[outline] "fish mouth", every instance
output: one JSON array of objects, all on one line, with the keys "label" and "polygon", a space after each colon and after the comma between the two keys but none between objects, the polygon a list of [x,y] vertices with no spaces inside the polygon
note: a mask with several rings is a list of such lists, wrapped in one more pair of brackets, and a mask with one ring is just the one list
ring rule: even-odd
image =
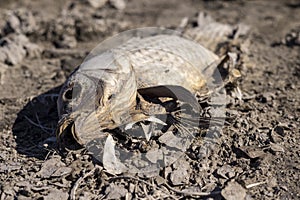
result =
[{"label": "fish mouth", "polygon": [[77,136],[75,129],[75,121],[74,119],[69,117],[64,117],[66,118],[62,118],[58,123],[56,130],[56,136],[59,149],[60,150],[62,151],[67,150],[77,150],[83,148],[83,146],[80,142],[79,138]]}]

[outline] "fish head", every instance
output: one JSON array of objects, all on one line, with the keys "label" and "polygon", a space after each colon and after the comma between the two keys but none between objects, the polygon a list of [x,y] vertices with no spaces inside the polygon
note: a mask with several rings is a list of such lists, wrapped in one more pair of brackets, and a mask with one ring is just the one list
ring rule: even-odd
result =
[{"label": "fish head", "polygon": [[134,74],[129,63],[122,57],[114,58],[112,54],[98,56],[81,64],[70,76],[63,86],[59,95],[57,104],[60,119],[57,128],[56,133],[59,145],[63,142],[70,146],[82,146],[94,138],[99,136],[104,129],[113,129],[129,120],[130,116],[130,110],[136,105],[136,96],[137,88]]}]

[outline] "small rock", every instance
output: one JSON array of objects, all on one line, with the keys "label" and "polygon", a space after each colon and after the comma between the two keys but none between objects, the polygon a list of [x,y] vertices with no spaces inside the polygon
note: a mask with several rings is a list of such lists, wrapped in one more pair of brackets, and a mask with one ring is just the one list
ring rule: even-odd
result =
[{"label": "small rock", "polygon": [[285,37],[285,38],[282,43],[290,47],[295,46],[300,46],[300,27],[296,27],[296,28],[290,31],[290,33],[288,33]]},{"label": "small rock", "polygon": [[272,143],[271,141],[270,145],[270,149],[274,152],[285,152],[284,148],[280,145],[275,143]]},{"label": "small rock", "polygon": [[221,195],[227,200],[241,200],[245,199],[246,195],[246,191],[241,185],[236,182],[229,182],[223,190],[222,188]]},{"label": "small rock", "polygon": [[57,170],[65,165],[59,158],[55,157],[53,158],[52,158],[46,161],[42,164],[42,168],[41,169],[37,174],[39,177],[44,178],[50,178],[52,174],[57,171]]},{"label": "small rock", "polygon": [[124,187],[123,185],[117,185],[113,183],[111,184],[107,187],[105,191],[106,197],[106,199],[121,199],[121,198],[126,196],[127,192],[127,191]]},{"label": "small rock", "polygon": [[256,97],[256,100],[261,103],[267,103],[267,99],[264,95],[260,95]]},{"label": "small rock", "polygon": [[284,185],[282,185],[279,187],[285,191],[289,191],[288,187]]},{"label": "small rock", "polygon": [[51,22],[45,31],[45,35],[47,39],[52,41],[56,40],[64,35],[76,36],[75,22],[78,20],[73,17],[69,17],[65,16],[67,17],[57,19],[52,21]]},{"label": "small rock", "polygon": [[54,44],[56,48],[73,48],[77,46],[77,41],[75,37],[73,36],[66,35],[62,35],[60,39],[55,41]]},{"label": "small rock", "polygon": [[163,135],[159,137],[159,142],[165,144],[166,146],[173,147],[178,149],[182,149],[182,150],[186,148],[184,145],[184,142],[180,138],[175,136],[172,132],[173,131],[167,131],[167,132],[163,134]]},{"label": "small rock", "polygon": [[188,180],[189,176],[189,174],[187,170],[188,169],[178,169],[171,172],[170,177],[170,181],[171,181],[173,185],[178,185],[184,183]]},{"label": "small rock", "polygon": [[80,41],[91,41],[91,40],[99,38],[99,36],[103,36],[103,35],[107,30],[108,25],[109,27],[107,20],[103,19],[91,19],[87,18],[89,19],[83,19],[77,20],[75,25],[76,29],[76,39]]},{"label": "small rock", "polygon": [[62,168],[58,168],[51,176],[52,177],[59,177],[67,175],[71,173],[72,172],[72,168],[68,167],[60,167]]},{"label": "small rock", "polygon": [[[6,63],[10,65],[14,65],[18,63],[23,60],[23,59],[26,55],[26,51],[25,50],[22,46],[15,43],[14,41],[8,39],[4,40],[6,39],[0,41],[0,44],[2,47],[0,50],[1,51],[5,52],[6,55],[5,62]],[[3,46],[2,45],[3,43]]]},{"label": "small rock", "polygon": [[39,57],[40,53],[41,55],[41,50],[39,46],[30,42],[28,38],[24,35],[20,34],[12,34],[11,36],[5,37],[0,40],[0,62],[2,62],[11,65],[15,65],[19,63],[27,56],[31,57],[31,58],[35,57]]},{"label": "small rock", "polygon": [[107,2],[109,0],[87,0],[87,1],[92,7],[96,8],[100,8],[104,6]]},{"label": "small rock", "polygon": [[34,14],[26,9],[20,9],[16,11],[16,14],[20,20],[21,24],[20,28],[22,32],[28,34],[28,33],[32,33],[37,30],[38,26],[34,16],[32,15]]},{"label": "small rock", "polygon": [[26,9],[19,9],[17,10],[9,13],[8,12],[7,21],[4,32],[7,34],[12,32],[17,33],[21,33],[28,34],[32,33],[37,30],[38,27],[34,17],[32,13]]},{"label": "small rock", "polygon": [[159,176],[157,176],[156,178],[155,176],[155,181],[157,185],[160,185],[166,182],[166,181],[163,177]]},{"label": "small rock", "polygon": [[5,29],[6,34],[7,33],[12,32],[18,32],[20,31],[20,27],[21,23],[19,19],[15,14],[11,13],[10,13],[8,17],[7,22]]},{"label": "small rock", "polygon": [[182,157],[180,158],[175,162],[172,164],[172,166],[174,169],[178,169],[183,168],[189,170],[190,168],[190,164],[186,159],[185,157]]},{"label": "small rock", "polygon": [[146,155],[145,155],[148,160],[153,163],[157,163],[158,160],[162,160],[163,158],[163,152],[161,150],[157,149],[149,149],[151,150],[147,151]]},{"label": "small rock", "polygon": [[110,0],[110,4],[115,8],[119,10],[121,10],[125,9],[126,5],[125,1],[123,0]]},{"label": "small rock", "polygon": [[27,53],[27,57],[30,58],[39,58],[42,52],[42,48],[38,45],[33,43],[28,42],[30,43],[26,43],[24,46],[25,49]]},{"label": "small rock", "polygon": [[266,100],[267,102],[271,102],[274,98],[275,100],[275,94],[270,92],[267,92],[263,94],[263,96]]},{"label": "small rock", "polygon": [[244,153],[250,158],[253,159],[261,157],[262,157],[266,154],[258,147],[254,146],[247,146],[238,148],[240,150]]},{"label": "small rock", "polygon": [[261,103],[272,103],[272,102],[276,97],[276,95],[275,94],[270,92],[265,92],[267,93],[264,93],[260,95],[256,96],[256,100]]},{"label": "small rock", "polygon": [[93,199],[97,199],[97,196],[96,195],[91,193],[92,192],[85,191],[83,192],[82,193],[78,198],[80,200]]},{"label": "small rock", "polygon": [[274,177],[273,177],[268,180],[268,184],[270,187],[274,187],[278,186],[277,179]]},{"label": "small rock", "polygon": [[222,177],[226,179],[231,178],[233,178],[235,175],[235,173],[229,165],[223,165],[221,168],[217,169],[217,174]]},{"label": "small rock", "polygon": [[169,149],[163,147],[162,150],[164,153],[164,165],[167,166],[173,163],[181,157],[181,156],[185,153],[177,150],[173,151]]},{"label": "small rock", "polygon": [[182,157],[176,161],[172,165],[172,166],[174,170],[170,174],[170,181],[171,181],[173,185],[178,185],[184,183],[188,181],[190,176],[189,174],[190,168],[190,163],[183,157]]}]

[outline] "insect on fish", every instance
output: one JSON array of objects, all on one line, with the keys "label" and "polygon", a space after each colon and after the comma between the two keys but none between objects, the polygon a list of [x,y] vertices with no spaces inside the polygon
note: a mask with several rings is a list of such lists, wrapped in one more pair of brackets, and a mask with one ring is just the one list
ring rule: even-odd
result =
[{"label": "insect on fish", "polygon": [[[90,141],[99,137],[107,137],[109,131],[121,127],[125,130],[132,128],[134,124],[145,121],[156,123],[163,126],[167,124],[161,119],[156,117],[156,114],[166,113],[168,108],[161,106],[155,106],[155,103],[149,101],[149,99],[156,99],[163,98],[177,100],[188,103],[193,109],[199,109],[199,105],[195,97],[196,94],[203,90],[207,83],[204,71],[211,64],[219,60],[218,56],[200,45],[196,43],[179,36],[162,34],[143,38],[135,37],[117,47],[110,49],[83,62],[70,76],[63,86],[59,95],[58,104],[58,110],[60,119],[56,133],[59,145],[65,148],[67,143],[75,144],[80,146],[84,146]],[[152,137],[148,135],[147,140]]]}]

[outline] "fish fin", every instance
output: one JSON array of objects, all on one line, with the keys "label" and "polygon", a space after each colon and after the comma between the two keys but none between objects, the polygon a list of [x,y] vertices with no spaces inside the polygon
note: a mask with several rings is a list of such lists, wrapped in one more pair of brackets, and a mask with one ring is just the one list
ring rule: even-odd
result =
[{"label": "fish fin", "polygon": [[146,98],[146,97],[150,98],[167,97],[173,98],[183,102],[185,102],[191,105],[195,111],[200,111],[201,108],[195,96],[188,90],[181,86],[173,85],[161,85],[159,86],[158,86],[143,88],[138,89],[138,93],[142,96]]}]

